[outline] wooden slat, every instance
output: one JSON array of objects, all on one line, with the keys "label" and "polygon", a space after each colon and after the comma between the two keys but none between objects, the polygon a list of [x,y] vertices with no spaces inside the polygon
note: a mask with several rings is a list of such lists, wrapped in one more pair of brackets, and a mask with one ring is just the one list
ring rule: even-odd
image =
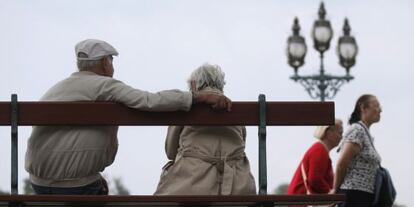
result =
[{"label": "wooden slat", "polygon": [[343,194],[328,195],[252,195],[212,196],[140,196],[136,195],[132,196],[76,196],[46,195],[16,195],[0,196],[0,206],[6,202],[10,202],[25,203],[25,206],[35,206],[42,203],[46,206],[52,206],[50,205],[61,206],[99,205],[112,206],[194,206],[251,206],[263,203],[274,205],[318,205],[343,202],[345,198]]},{"label": "wooden slat", "polygon": [[[248,125],[246,126],[258,125],[258,102],[233,102],[232,112],[222,111],[214,111],[209,106],[203,105],[195,105],[190,112],[148,112],[132,109],[119,104],[104,102],[19,102],[18,106],[19,110],[18,121],[20,125],[28,126],[33,125],[148,125],[154,126],[169,125]],[[326,125],[334,123],[334,102],[267,102],[267,125]],[[10,102],[0,102],[0,125],[10,125]]]}]

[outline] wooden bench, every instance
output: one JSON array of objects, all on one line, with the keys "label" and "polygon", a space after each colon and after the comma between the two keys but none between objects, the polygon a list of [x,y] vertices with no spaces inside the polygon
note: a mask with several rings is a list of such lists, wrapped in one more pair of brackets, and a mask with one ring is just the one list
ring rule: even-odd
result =
[{"label": "wooden bench", "polygon": [[[119,104],[104,102],[17,102],[17,95],[12,95],[12,100],[8,102],[0,102],[0,126],[11,126],[12,136],[11,165],[11,195],[0,195],[0,206],[131,206],[267,206],[290,205],[318,205],[343,202],[345,198],[342,194],[329,195],[267,195],[266,137],[266,126],[294,126],[317,125],[332,125],[334,121],[334,102],[265,102],[265,95],[259,95],[259,102],[233,102],[232,112],[216,111],[205,105],[194,105],[190,112],[147,112],[129,108]],[[100,196],[18,195],[17,160],[17,144],[18,126],[33,126],[31,125],[46,126],[61,126],[70,125],[81,126],[88,125],[153,126],[184,125],[208,125],[221,126],[236,125],[259,126],[259,195],[205,196]]]}]

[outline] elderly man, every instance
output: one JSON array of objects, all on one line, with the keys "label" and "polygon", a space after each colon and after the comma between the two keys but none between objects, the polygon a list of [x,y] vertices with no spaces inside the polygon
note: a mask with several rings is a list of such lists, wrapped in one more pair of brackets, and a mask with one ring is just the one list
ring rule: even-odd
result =
[{"label": "elderly man", "polygon": [[[87,126],[83,127],[75,126],[58,127],[44,126],[35,126],[28,141],[25,166],[30,175],[30,180],[36,194],[108,194],[106,183],[100,174],[107,166],[111,165],[115,158],[118,146],[117,135],[118,126]],[[133,88],[117,80],[112,78],[114,71],[112,59],[119,54],[112,45],[100,40],[88,39],[78,43],[75,47],[78,70],[69,77],[59,82],[46,92],[40,101],[111,101],[124,104],[129,107],[147,111],[170,111],[181,110],[188,111],[193,103],[202,102],[210,105],[215,109],[226,109],[230,111],[231,101],[224,96],[216,93],[200,92],[192,93],[175,90],[162,91],[157,93],[152,93]]]}]

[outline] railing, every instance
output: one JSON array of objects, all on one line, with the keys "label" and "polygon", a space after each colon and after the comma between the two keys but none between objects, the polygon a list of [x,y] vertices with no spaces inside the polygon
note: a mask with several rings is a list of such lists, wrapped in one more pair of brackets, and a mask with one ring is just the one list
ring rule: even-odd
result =
[{"label": "railing", "polygon": [[[11,195],[0,196],[0,206],[11,205],[60,206],[58,205],[71,206],[87,205],[92,206],[98,205],[113,206],[119,205],[140,206],[183,206],[205,205],[212,206],[250,206],[299,205],[337,203],[345,200],[343,195],[300,195],[296,196],[280,195],[267,195],[266,139],[266,126],[277,126],[330,125],[334,123],[334,102],[266,102],[264,94],[259,96],[259,102],[233,102],[232,112],[216,111],[205,105],[194,105],[190,112],[147,112],[129,108],[119,104],[104,102],[17,102],[17,95],[12,95],[12,102],[0,102],[0,126],[11,126],[12,135],[11,166]],[[88,125],[116,125],[157,126],[180,125],[206,125],[223,126],[236,125],[259,126],[259,195],[241,196],[62,196],[18,195],[17,158],[17,152],[18,126],[32,126],[30,125],[45,126],[58,126],[73,125],[77,126]]]}]

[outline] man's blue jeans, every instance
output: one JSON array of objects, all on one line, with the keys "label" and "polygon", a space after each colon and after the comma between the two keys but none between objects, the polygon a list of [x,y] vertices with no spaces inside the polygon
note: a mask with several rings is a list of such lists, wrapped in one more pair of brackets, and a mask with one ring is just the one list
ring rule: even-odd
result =
[{"label": "man's blue jeans", "polygon": [[105,180],[103,178],[85,186],[64,188],[54,187],[41,186],[33,184],[34,183],[31,184],[33,189],[36,194],[47,194],[68,195],[108,195],[108,188]]}]

